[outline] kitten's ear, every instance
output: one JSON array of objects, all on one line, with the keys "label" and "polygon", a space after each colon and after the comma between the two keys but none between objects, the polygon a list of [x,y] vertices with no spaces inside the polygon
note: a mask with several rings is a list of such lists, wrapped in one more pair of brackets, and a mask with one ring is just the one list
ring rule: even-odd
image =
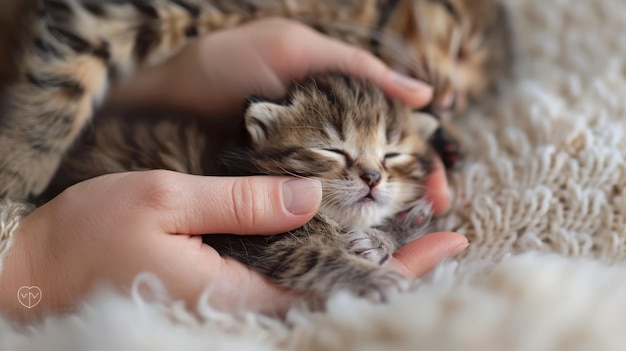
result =
[{"label": "kitten's ear", "polygon": [[249,105],[245,114],[245,122],[247,131],[251,138],[253,144],[261,144],[267,141],[268,137],[268,134],[273,128],[286,108],[284,106],[270,102],[264,101],[249,101]]},{"label": "kitten's ear", "polygon": [[440,121],[437,118],[430,114],[422,112],[413,112],[411,118],[413,126],[417,129],[420,136],[426,140],[430,139],[430,138],[441,125]]}]

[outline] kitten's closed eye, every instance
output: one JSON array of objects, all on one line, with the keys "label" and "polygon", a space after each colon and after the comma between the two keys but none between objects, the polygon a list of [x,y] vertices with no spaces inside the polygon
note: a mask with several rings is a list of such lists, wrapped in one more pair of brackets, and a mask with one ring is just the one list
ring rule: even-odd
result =
[{"label": "kitten's closed eye", "polygon": [[388,159],[395,158],[399,156],[401,156],[401,154],[399,153],[388,153],[384,155],[384,159]]},{"label": "kitten's closed eye", "polygon": [[[345,163],[348,168],[351,167],[354,162],[354,159],[345,151],[340,149],[332,148],[323,148],[325,149],[321,149],[315,150],[333,158],[340,156]],[[327,155],[330,154],[332,155]]]},{"label": "kitten's closed eye", "polygon": [[413,163],[415,160],[413,156],[407,154],[394,152],[392,152],[384,155],[384,157],[383,161],[386,167],[387,166],[392,166],[401,165],[409,163]]},{"label": "kitten's closed eye", "polygon": [[[330,157],[335,158],[339,156],[344,160],[345,160],[347,164],[351,164],[354,162],[352,157],[345,151],[340,149],[332,148],[326,148],[322,149],[315,150],[325,155]],[[383,158],[384,161],[394,159],[400,159],[403,154],[395,152],[386,153]]]},{"label": "kitten's closed eye", "polygon": [[330,148],[324,148],[326,149],[322,149],[322,150],[334,153],[341,155],[345,157],[349,157],[348,153],[345,151],[340,149]]}]

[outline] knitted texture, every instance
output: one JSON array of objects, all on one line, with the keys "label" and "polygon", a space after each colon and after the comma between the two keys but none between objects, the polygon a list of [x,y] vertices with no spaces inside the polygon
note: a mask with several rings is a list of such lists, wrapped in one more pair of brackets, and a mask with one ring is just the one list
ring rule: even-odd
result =
[{"label": "knitted texture", "polygon": [[33,209],[30,205],[20,202],[16,202],[4,199],[0,201],[0,273],[2,272],[3,260],[12,245],[14,238],[14,234],[18,227],[22,217],[29,213]]},{"label": "knitted texture", "polygon": [[[464,141],[470,152],[465,169],[453,177],[452,185],[455,198],[451,212],[434,222],[437,230],[456,230],[468,236],[472,246],[455,261],[445,262],[421,282],[416,291],[394,298],[386,305],[375,305],[347,296],[336,296],[325,313],[313,313],[297,309],[290,311],[286,322],[248,314],[242,316],[220,313],[201,302],[196,315],[189,313],[179,304],[149,300],[136,293],[129,298],[104,291],[91,297],[80,311],[71,316],[51,317],[35,329],[14,329],[0,318],[0,350],[323,350],[533,350],[626,350],[626,273],[625,256],[626,174],[626,68],[623,61],[626,56],[626,2],[622,0],[509,0],[516,36],[516,78],[505,86],[502,94],[476,109],[460,122]],[[158,292],[164,291],[153,279],[141,278]]]},{"label": "knitted texture", "polygon": [[455,177],[454,185],[456,196],[453,213],[440,221],[438,229],[456,230],[467,235],[472,244],[462,261],[481,259],[496,260],[506,254],[536,250],[576,257],[593,257],[609,262],[622,262],[625,254],[626,229],[624,222],[626,211],[626,141],[624,137],[626,118],[626,84],[623,65],[626,54],[626,40],[618,34],[626,29],[626,24],[621,14],[626,13],[626,1],[586,1],[574,3],[563,0],[533,1],[509,1],[515,23],[517,46],[517,79],[504,93],[482,109],[474,111],[462,124],[466,144],[470,150],[470,161],[463,173]]}]

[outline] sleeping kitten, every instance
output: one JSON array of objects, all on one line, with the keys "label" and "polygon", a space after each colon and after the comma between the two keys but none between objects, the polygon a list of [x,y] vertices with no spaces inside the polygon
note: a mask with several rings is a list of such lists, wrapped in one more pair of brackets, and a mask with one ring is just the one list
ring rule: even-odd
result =
[{"label": "sleeping kitten", "polygon": [[[305,22],[320,30],[373,51],[394,67],[435,85],[435,99],[429,109],[436,113],[448,110],[462,110],[467,96],[480,95],[508,68],[509,50],[507,22],[501,6],[497,0],[382,0],[348,1],[314,0],[298,1],[268,0],[36,0],[37,8],[28,19],[24,30],[15,30],[23,36],[17,61],[17,80],[5,90],[0,114],[0,196],[21,199],[38,195],[46,188],[67,150],[79,136],[106,95],[112,81],[130,76],[137,66],[156,64],[173,55],[195,37],[261,17],[274,16],[288,17]],[[435,141],[446,164],[452,166],[459,153],[453,140],[440,130]]]},{"label": "sleeping kitten", "polygon": [[[155,121],[155,115],[146,120],[114,117],[104,118],[73,149],[64,161],[56,181],[69,184],[102,174],[159,168],[201,175],[289,175],[321,180],[324,198],[319,213],[306,225],[290,232],[270,237],[258,236],[206,235],[205,241],[221,253],[245,263],[279,284],[321,298],[343,289],[376,300],[385,300],[391,293],[408,288],[408,279],[383,266],[397,249],[423,233],[430,212],[428,204],[423,200],[422,184],[430,169],[433,155],[426,141],[437,125],[432,116],[412,112],[405,106],[387,99],[379,88],[370,83],[340,75],[327,74],[315,76],[292,87],[286,99],[280,103],[251,98],[245,113],[245,128],[229,132],[210,128],[201,120],[187,121],[172,116]],[[408,216],[397,218],[400,212],[408,212]],[[245,135],[237,137],[242,130]]]}]

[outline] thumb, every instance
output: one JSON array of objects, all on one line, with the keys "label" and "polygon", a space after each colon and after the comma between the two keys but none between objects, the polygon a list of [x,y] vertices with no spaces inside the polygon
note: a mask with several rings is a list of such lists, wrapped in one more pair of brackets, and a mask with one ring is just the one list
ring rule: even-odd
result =
[{"label": "thumb", "polygon": [[311,219],[317,212],[321,203],[322,192],[320,181],[285,177],[256,176],[252,177],[204,177],[181,174],[173,174],[177,179],[168,181],[169,184],[177,184],[174,192],[159,192],[176,199],[157,201],[161,205],[157,208],[160,213],[156,217],[162,229],[169,233],[178,234],[208,234],[221,233],[244,234],[275,234],[288,231],[303,225]]}]

